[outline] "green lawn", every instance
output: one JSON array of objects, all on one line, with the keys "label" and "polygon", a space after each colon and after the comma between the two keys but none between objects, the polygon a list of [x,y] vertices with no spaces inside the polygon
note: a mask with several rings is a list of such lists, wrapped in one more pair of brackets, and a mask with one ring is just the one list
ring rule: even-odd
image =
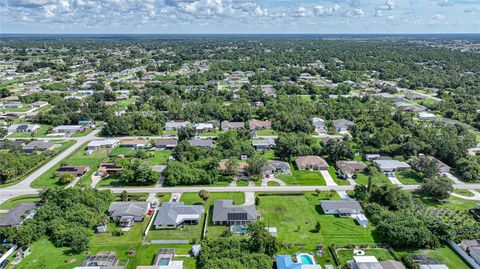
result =
[{"label": "green lawn", "polygon": [[257,136],[277,136],[278,134],[275,130],[269,129],[261,129],[263,130],[259,130],[255,132]]},{"label": "green lawn", "polygon": [[[271,226],[277,227],[278,234],[278,238],[286,243],[290,243],[302,247],[309,252],[313,252],[317,244],[350,244],[373,243],[372,227],[364,228],[356,223],[353,219],[347,218],[340,218],[330,215],[324,215],[319,204],[321,199],[325,199],[332,195],[332,199],[339,199],[337,193],[327,192],[322,192],[320,196],[315,193],[306,193],[300,196],[260,196],[260,204],[258,208],[264,222]],[[318,233],[314,230],[317,220],[321,225],[321,231]]]},{"label": "green lawn", "polygon": [[246,180],[238,180],[237,182],[237,186],[241,187],[245,187],[248,186],[248,181]]},{"label": "green lawn", "polygon": [[[381,248],[369,248],[367,249],[362,249],[364,250],[366,255],[371,256],[375,256],[379,261],[392,260],[394,259],[388,250]],[[335,252],[337,252],[337,256],[341,265],[347,265],[347,262],[353,260],[353,249],[340,249]]]},{"label": "green lawn", "polygon": [[198,135],[201,137],[210,137],[214,136],[216,137],[223,133],[223,131],[219,130],[218,131],[210,132],[203,132]]},{"label": "green lawn", "polygon": [[155,165],[163,165],[167,163],[168,159],[172,154],[172,151],[168,150],[162,150],[158,151],[153,151],[148,153],[153,155],[153,157],[148,160],[148,164],[152,166]]},{"label": "green lawn", "polygon": [[163,133],[164,136],[177,136],[178,132],[174,130],[164,130]]},{"label": "green lawn", "polygon": [[68,248],[57,248],[47,239],[42,239],[30,245],[31,254],[25,258],[22,262],[15,267],[17,269],[45,268],[60,269],[70,269],[80,265],[85,257],[85,254],[71,254]]},{"label": "green lawn", "polygon": [[[81,147],[70,156],[66,158],[67,165],[80,166],[89,166],[90,170],[83,176],[79,183],[82,185],[89,185],[91,181],[91,175],[97,170],[98,166],[101,162],[106,156],[106,150],[100,150],[94,154],[90,155],[85,155],[86,147]],[[62,186],[55,175],[55,171],[60,167],[60,163],[51,168],[37,179],[30,184],[34,188],[42,188],[54,186]]]},{"label": "green lawn", "polygon": [[8,138],[22,138],[41,137],[45,137],[48,131],[51,127],[52,126],[46,125],[41,125],[39,129],[38,129],[33,133],[36,135],[32,136],[32,133],[13,133],[8,136]]},{"label": "green lawn", "polygon": [[36,202],[40,201],[40,197],[37,195],[23,195],[8,200],[3,203],[0,205],[0,209],[10,209],[16,206],[17,204],[22,203],[27,203]]},{"label": "green lawn", "polygon": [[95,129],[92,128],[90,128],[88,129],[83,132],[77,132],[71,135],[71,137],[81,137],[85,136],[89,134]]},{"label": "green lawn", "polygon": [[395,174],[397,178],[402,184],[411,185],[419,184],[423,183],[423,179],[413,170],[411,170],[409,171],[399,172],[395,173]]},{"label": "green lawn", "polygon": [[126,109],[127,107],[135,102],[136,98],[137,97],[131,97],[131,98],[124,100],[118,101],[116,105],[117,109],[120,110]]},{"label": "green lawn", "polygon": [[[376,173],[372,178],[372,183],[375,184],[379,185],[382,184],[391,184],[386,175],[382,173]],[[359,184],[368,185],[368,177],[366,174],[362,173],[357,173],[356,183]]]},{"label": "green lawn", "polygon": [[466,190],[457,189],[453,191],[454,193],[465,196],[470,197],[474,196],[475,195],[471,192],[467,190]]},{"label": "green lawn", "polygon": [[297,170],[292,164],[291,166],[291,171],[292,171],[291,175],[278,175],[277,177],[283,181],[288,185],[292,185],[313,186],[321,186],[326,185],[325,180],[321,174],[320,172],[301,170]]},{"label": "green lawn", "polygon": [[420,250],[415,249],[411,250],[395,250],[397,256],[409,255],[414,254],[424,254],[436,259],[446,265],[450,268],[459,269],[469,269],[470,267],[451,249],[447,246],[443,246],[433,250],[428,249]]},{"label": "green lawn", "polygon": [[260,153],[259,153],[264,159],[269,160],[276,160],[277,158],[275,156],[274,150],[268,150],[264,151]]},{"label": "green lawn", "polygon": [[268,183],[267,181],[267,186],[279,186],[281,185],[277,182],[273,181],[269,181]]}]

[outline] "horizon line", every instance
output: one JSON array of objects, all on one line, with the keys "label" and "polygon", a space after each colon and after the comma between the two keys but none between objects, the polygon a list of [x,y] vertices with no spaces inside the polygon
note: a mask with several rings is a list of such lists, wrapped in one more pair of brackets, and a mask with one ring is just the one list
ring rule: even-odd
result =
[{"label": "horizon line", "polygon": [[0,33],[0,35],[111,35],[109,36],[116,35],[480,35],[480,32],[437,32],[439,33],[431,32],[424,32],[426,33],[418,32],[390,33],[383,32],[376,33]]}]

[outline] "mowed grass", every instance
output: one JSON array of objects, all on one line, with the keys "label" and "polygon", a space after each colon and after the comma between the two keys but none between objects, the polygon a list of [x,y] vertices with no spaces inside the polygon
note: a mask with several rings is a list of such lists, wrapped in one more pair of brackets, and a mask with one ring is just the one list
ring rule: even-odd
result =
[{"label": "mowed grass", "polygon": [[[382,173],[376,173],[376,174],[372,176],[372,184],[380,185],[383,184],[390,184],[392,183],[388,180],[387,176]],[[355,180],[357,184],[369,185],[368,184],[368,178],[369,176],[363,173],[357,173],[357,177]]]},{"label": "mowed grass", "polygon": [[[374,243],[374,239],[371,226],[364,228],[356,223],[353,219],[347,218],[341,218],[331,215],[324,215],[320,206],[321,199],[328,199],[330,195],[332,199],[338,199],[338,195],[328,192],[322,192],[318,197],[316,193],[309,193],[299,196],[260,196],[260,206],[256,208],[261,214],[262,220],[270,226],[277,227],[278,234],[278,238],[286,243],[290,243],[299,246],[303,246],[309,251],[314,251],[317,244],[351,244]],[[320,232],[314,231],[317,222],[320,222],[321,228]]]},{"label": "mowed grass", "polygon": [[349,181],[338,178],[337,174],[336,173],[335,167],[330,165],[328,171],[332,178],[334,180],[337,185],[350,185],[350,183]]},{"label": "mowed grass", "polygon": [[0,205],[0,209],[4,210],[6,209],[10,209],[14,207],[18,204],[23,203],[33,203],[41,201],[39,195],[32,194],[34,195],[24,195],[13,198],[6,201]]},{"label": "mowed grass", "polygon": [[396,176],[399,181],[403,184],[410,185],[414,185],[423,183],[423,179],[420,177],[418,175],[415,171],[411,170],[409,171],[399,172],[395,173]]},{"label": "mowed grass", "polygon": [[[375,256],[379,261],[392,260],[394,259],[390,253],[387,249],[379,248],[373,248],[369,249],[362,249],[365,251],[365,255],[370,256]],[[347,265],[347,261],[352,261],[354,256],[353,249],[340,249],[335,252],[337,252],[337,256],[341,265]]]},{"label": "mowed grass", "polygon": [[[90,155],[85,155],[86,147],[81,147],[75,152],[70,156],[66,158],[67,165],[78,166],[89,166],[90,170],[84,175],[83,175],[80,183],[83,185],[88,185],[91,180],[91,175],[97,170],[98,166],[101,162],[106,156],[106,150],[100,150],[94,154]],[[62,186],[58,179],[55,175],[55,171],[60,167],[60,163],[51,168],[46,172],[40,176],[37,180],[33,181],[31,185],[34,188],[43,188],[57,186]]]},{"label": "mowed grass", "polygon": [[83,254],[74,254],[70,252],[68,248],[58,248],[53,245],[48,239],[44,238],[30,245],[31,254],[25,258],[22,262],[15,266],[16,269],[46,268],[57,269],[70,269],[79,266],[82,262],[86,255],[82,253]]},{"label": "mowed grass", "polygon": [[325,180],[320,172],[315,171],[297,170],[292,164],[291,166],[291,171],[292,171],[291,175],[278,175],[277,177],[283,181],[288,185],[292,185],[313,186],[322,186],[326,185],[326,184]]},{"label": "mowed grass", "polygon": [[153,157],[148,160],[148,164],[152,166],[155,165],[165,165],[168,161],[169,157],[171,156],[173,151],[169,150],[161,150],[157,151],[149,152],[152,156]]},{"label": "mowed grass", "polygon": [[445,264],[450,268],[459,269],[468,269],[470,268],[452,249],[447,246],[443,246],[432,250],[428,249],[420,250],[415,249],[399,250],[395,250],[397,256],[409,255],[414,254],[424,254],[429,256]]}]

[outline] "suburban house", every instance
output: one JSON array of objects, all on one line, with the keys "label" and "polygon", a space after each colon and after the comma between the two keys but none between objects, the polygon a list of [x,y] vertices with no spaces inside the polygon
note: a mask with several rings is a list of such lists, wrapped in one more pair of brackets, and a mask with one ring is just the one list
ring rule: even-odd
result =
[{"label": "suburban house", "polygon": [[460,247],[477,263],[480,267],[480,240],[462,240],[460,244]]},{"label": "suburban house", "polygon": [[75,176],[76,177],[82,176],[83,175],[90,170],[90,167],[88,166],[63,166],[59,168],[58,168],[55,173],[58,176],[62,174],[71,174]]},{"label": "suburban house", "polygon": [[4,141],[0,141],[0,150],[13,148],[16,147],[23,147],[25,144],[25,142],[20,140],[13,140],[15,141],[10,140],[6,140]]},{"label": "suburban house", "polygon": [[328,215],[337,215],[340,217],[351,218],[356,219],[359,224],[364,227],[368,226],[368,220],[363,214],[361,205],[357,201],[350,199],[346,199],[344,200],[322,200],[320,205],[324,213]]},{"label": "suburban house", "polygon": [[271,122],[269,121],[263,121],[252,119],[253,120],[249,120],[248,123],[249,129],[252,131],[262,129],[271,129]]},{"label": "suburban house", "polygon": [[114,148],[119,144],[119,140],[117,139],[107,139],[103,140],[96,140],[90,141],[87,145],[87,149],[90,150],[97,150],[103,148]]},{"label": "suburban house", "polygon": [[58,145],[50,142],[44,141],[35,140],[37,141],[33,141],[24,146],[23,147],[23,151],[27,153],[32,153],[36,151],[41,151],[52,150]]},{"label": "suburban house", "polygon": [[302,264],[302,262],[301,261],[293,262],[292,257],[289,255],[277,255],[275,256],[276,268],[279,269],[322,269],[321,265],[313,264]]},{"label": "suburban house", "polygon": [[424,100],[427,98],[423,95],[413,91],[409,91],[405,96],[405,98],[409,99],[410,100]]},{"label": "suburban house", "polygon": [[186,205],[182,202],[164,202],[158,209],[157,215],[154,222],[155,229],[175,229],[180,226],[186,224],[198,224],[202,218],[203,210],[203,205]]},{"label": "suburban house", "polygon": [[85,126],[81,125],[61,125],[52,129],[52,133],[59,133],[72,134],[78,132],[82,132],[86,130]]},{"label": "suburban house", "polygon": [[275,89],[274,89],[272,85],[261,85],[261,88],[260,86],[262,93],[266,96],[273,97],[277,97],[277,94]]},{"label": "suburban house", "polygon": [[326,132],[327,128],[326,129],[325,121],[322,119],[317,117],[313,117],[315,118],[312,118],[312,123],[315,129],[315,132],[319,133],[323,133]]},{"label": "suburban house", "polygon": [[439,172],[442,173],[449,173],[451,168],[451,167],[434,157],[432,156],[426,156],[420,153],[418,158],[427,158],[428,160],[432,160],[436,162],[436,166],[437,166]]},{"label": "suburban house", "polygon": [[420,269],[449,269],[449,267],[435,259],[424,254],[413,254],[411,256],[414,262],[418,263]]},{"label": "suburban house", "polygon": [[236,122],[222,121],[221,124],[221,130],[223,131],[236,130],[240,130],[244,128],[244,122]]},{"label": "suburban house", "polygon": [[101,163],[97,171],[97,173],[99,176],[103,176],[114,175],[123,170],[123,167],[117,165],[113,163]]},{"label": "suburban house", "polygon": [[356,124],[352,123],[354,122],[344,119],[337,119],[339,120],[334,120],[333,119],[332,124],[336,132],[341,132],[348,131],[348,127]]},{"label": "suburban house", "polygon": [[356,161],[336,161],[336,166],[338,170],[338,172],[346,178],[353,178],[354,175],[358,172],[364,172],[367,167],[364,163]]},{"label": "suburban house", "polygon": [[385,172],[389,172],[406,171],[411,169],[411,166],[407,163],[396,160],[391,159],[389,160],[383,160],[379,159],[381,160],[373,160],[374,163],[379,167],[380,171]]},{"label": "suburban house", "polygon": [[1,216],[0,217],[0,227],[7,227],[20,225],[23,221],[24,219],[31,218],[33,217],[35,208],[36,208],[36,204],[34,203],[22,203],[18,204],[13,208],[8,211],[5,215]]},{"label": "suburban house", "polygon": [[213,216],[212,220],[214,225],[245,225],[251,222],[255,222],[257,219],[257,213],[255,205],[243,205],[239,206],[233,205],[233,200],[218,200],[214,201]]},{"label": "suburban house", "polygon": [[266,167],[264,169],[263,174],[264,176],[268,176],[278,174],[291,174],[290,164],[287,162],[278,161],[274,160],[268,160],[267,163]]},{"label": "suburban house", "polygon": [[302,170],[312,170],[317,171],[324,170],[328,170],[329,167],[327,162],[322,158],[318,156],[301,156],[296,158],[295,162],[297,169]]},{"label": "suburban house", "polygon": [[192,139],[187,142],[192,146],[197,146],[203,148],[212,148],[213,146],[213,140],[209,139]]},{"label": "suburban house", "polygon": [[197,123],[193,125],[195,126],[194,127],[197,132],[213,132],[215,129],[212,123]]},{"label": "suburban house", "polygon": [[44,101],[37,101],[28,105],[30,106],[28,107],[35,108],[40,108],[48,105],[48,102]]},{"label": "suburban house", "polygon": [[22,133],[33,132],[39,129],[40,127],[40,125],[34,124],[12,124],[7,128],[7,132],[10,133]]},{"label": "suburban house", "polygon": [[379,262],[375,256],[353,256],[353,260],[348,262],[350,266],[351,269],[405,269],[405,267],[401,262],[393,260],[390,260]]},{"label": "suburban house", "polygon": [[142,149],[146,148],[147,144],[148,141],[143,139],[132,139],[128,140],[123,140],[120,142],[120,146],[122,147],[126,147],[131,148],[138,150],[138,149]]},{"label": "suburban house", "polygon": [[86,126],[87,128],[91,128],[95,127],[95,122],[94,122],[90,120],[79,120],[78,123],[78,125]]},{"label": "suburban house", "polygon": [[156,148],[154,149],[168,150],[172,150],[177,146],[178,142],[176,139],[157,139],[153,140],[152,145]]},{"label": "suburban house", "polygon": [[3,104],[3,108],[9,109],[7,108],[12,108],[16,109],[17,108],[22,108],[23,106],[23,104],[19,102],[13,102],[9,103]]},{"label": "suburban house", "polygon": [[[132,222],[140,222],[144,220],[144,216],[150,208],[150,203],[148,202],[128,201],[130,202],[114,202],[109,205],[108,213],[114,221],[120,222],[122,227],[128,227],[134,224]],[[122,223],[127,223],[127,225],[122,225]]]},{"label": "suburban house", "polygon": [[274,148],[276,144],[274,139],[272,138],[266,138],[264,139],[254,139],[252,142],[252,146],[258,151],[263,151],[268,150]]},{"label": "suburban house", "polygon": [[180,129],[185,128],[191,125],[189,121],[170,121],[165,123],[165,130],[176,131],[177,131]]},{"label": "suburban house", "polygon": [[432,113],[426,112],[422,111],[424,112],[419,112],[418,117],[421,120],[434,120],[436,119],[436,115]]}]

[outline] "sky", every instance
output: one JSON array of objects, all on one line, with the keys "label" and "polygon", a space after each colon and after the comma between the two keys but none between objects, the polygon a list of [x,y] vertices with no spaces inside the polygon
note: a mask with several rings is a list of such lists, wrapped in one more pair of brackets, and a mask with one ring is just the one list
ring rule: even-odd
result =
[{"label": "sky", "polygon": [[249,34],[329,34],[356,33],[360,34],[375,33],[480,33],[480,0],[115,0],[114,0],[0,0],[0,33],[96,34],[206,34],[210,33]]}]

